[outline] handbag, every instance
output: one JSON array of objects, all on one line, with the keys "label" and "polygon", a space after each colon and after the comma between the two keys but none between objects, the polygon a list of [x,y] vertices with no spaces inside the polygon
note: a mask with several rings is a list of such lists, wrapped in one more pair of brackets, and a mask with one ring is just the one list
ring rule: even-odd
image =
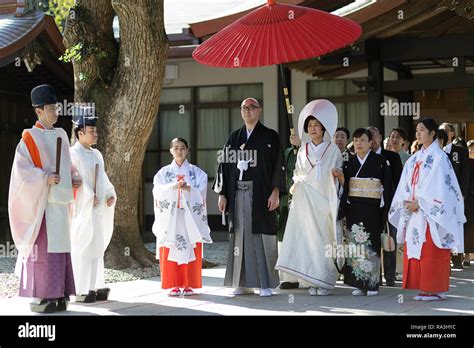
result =
[{"label": "handbag", "polygon": [[386,232],[382,233],[381,236],[381,243],[383,250],[387,252],[391,252],[395,250],[396,249],[396,245],[394,240],[393,237],[390,236],[389,231],[389,226],[387,222]]}]

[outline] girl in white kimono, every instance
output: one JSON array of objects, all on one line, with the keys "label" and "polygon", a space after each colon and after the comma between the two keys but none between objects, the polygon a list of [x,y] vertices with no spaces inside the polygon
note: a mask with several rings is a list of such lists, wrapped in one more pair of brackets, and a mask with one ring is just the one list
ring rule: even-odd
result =
[{"label": "girl in white kimono", "polygon": [[336,257],[333,252],[338,241],[336,229],[338,206],[338,198],[335,180],[331,172],[337,168],[341,169],[343,160],[340,150],[331,140],[337,126],[337,111],[335,106],[327,100],[314,100],[305,106],[299,116],[299,132],[302,136],[302,145],[298,151],[296,165],[293,178],[294,184],[290,190],[293,196],[279,257],[277,262],[276,269],[297,277],[310,285],[310,295],[328,295],[330,289],[334,288],[338,276],[338,272],[334,262]]},{"label": "girl in white kimono", "polygon": [[174,158],[172,163],[160,169],[154,178],[154,186],[153,190],[155,219],[153,226],[153,232],[157,238],[157,256],[160,260],[160,265],[162,288],[167,289],[171,288],[170,296],[180,296],[182,287],[184,296],[194,295],[192,288],[202,288],[202,243],[212,243],[210,232],[207,222],[206,196],[208,179],[206,173],[196,166],[189,164],[186,158],[188,147],[186,140],[179,138],[174,138],[171,143],[170,151]]},{"label": "girl in white kimono", "polygon": [[448,157],[435,140],[438,124],[432,119],[428,118],[419,122],[416,128],[416,137],[422,148],[407,160],[389,212],[389,222],[397,228],[397,243],[405,243],[403,273],[403,288],[410,289],[419,289],[421,293],[413,299],[425,301],[444,299],[449,288],[450,264],[450,252],[463,253],[464,244],[463,235],[463,225],[466,221],[462,194],[450,161]]}]

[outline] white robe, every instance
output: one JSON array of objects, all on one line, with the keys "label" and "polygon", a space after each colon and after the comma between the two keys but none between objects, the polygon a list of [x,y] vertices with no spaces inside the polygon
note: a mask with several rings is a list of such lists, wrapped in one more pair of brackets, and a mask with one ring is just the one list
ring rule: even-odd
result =
[{"label": "white robe", "polygon": [[[115,201],[112,206],[108,207],[106,201],[112,197],[117,198],[115,190],[105,171],[102,154],[96,149],[88,149],[78,142],[70,149],[72,161],[82,177],[83,183],[76,193],[73,222],[71,228],[71,257],[77,294],[86,294],[91,290],[104,287],[104,253],[111,240],[114,224]],[[94,193],[95,171],[96,164],[99,164],[96,186],[96,196]],[[98,207],[93,206],[95,196],[99,201]]]},{"label": "white robe", "polygon": [[[154,178],[154,186],[153,191],[155,219],[152,230],[157,238],[157,259],[159,254],[159,247],[166,247],[170,249],[167,260],[183,264],[187,264],[195,260],[194,249],[197,243],[212,243],[207,218],[206,198],[207,190],[207,174],[196,166],[190,164],[186,161],[179,167],[174,160],[171,164],[160,169]],[[184,175],[184,180],[190,188],[190,192],[174,188],[178,180],[178,175]]]},{"label": "white robe", "polygon": [[[399,185],[394,196],[389,214],[389,222],[397,228],[397,242],[402,243],[406,242],[408,258],[420,259],[422,246],[426,239],[426,228],[429,223],[432,240],[437,247],[443,249],[450,249],[454,252],[462,253],[464,248],[463,225],[466,221],[464,213],[464,203],[460,188],[448,156],[441,150],[436,140],[426,150],[422,149],[410,157],[404,167]],[[419,208],[418,212],[414,213],[409,212],[404,206],[404,200],[413,200],[413,196],[418,200]],[[416,162],[420,162],[420,167],[418,183],[414,186],[411,184]]]},{"label": "white robe", "polygon": [[[34,164],[24,140],[20,140],[16,150],[11,174],[8,205],[10,225],[13,239],[19,252],[15,272],[20,277],[21,266],[34,251],[33,247],[39,232],[43,217],[45,215],[48,246],[48,253],[63,253],[70,252],[70,227],[71,211],[70,206],[73,201],[73,195],[71,175],[76,170],[71,164],[68,144],[69,140],[64,130],[60,128],[49,130],[35,127],[23,131],[30,133],[40,154],[42,168],[37,168]],[[56,144],[58,136],[62,138],[60,176],[60,182],[56,185],[48,185],[48,175],[55,172],[56,158]],[[23,278],[27,280],[26,267],[22,267],[24,271]]]},{"label": "white robe", "polygon": [[[338,198],[335,181],[331,172],[332,168],[342,168],[342,156],[337,146],[331,142],[325,141],[315,149],[303,143],[298,152],[293,187],[293,197],[290,208],[285,233],[276,267],[277,270],[296,276],[312,286],[320,287],[326,289],[332,289],[336,283],[338,272],[333,260],[337,257],[333,253],[337,244],[337,227]],[[308,148],[308,157],[305,149]],[[331,255],[326,254],[331,251]]]}]

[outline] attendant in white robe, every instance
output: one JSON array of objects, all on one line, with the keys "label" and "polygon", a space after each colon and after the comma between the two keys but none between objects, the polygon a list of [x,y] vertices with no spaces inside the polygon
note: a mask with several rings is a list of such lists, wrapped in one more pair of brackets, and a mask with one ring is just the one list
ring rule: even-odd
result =
[{"label": "attendant in white robe", "polygon": [[75,133],[77,141],[70,150],[72,162],[77,168],[83,179],[83,185],[75,193],[75,203],[74,216],[71,231],[71,252],[77,296],[75,301],[89,303],[107,300],[111,289],[105,287],[104,270],[104,253],[111,240],[113,230],[116,193],[105,171],[103,157],[99,150],[91,148],[97,143],[98,138],[95,117],[88,116],[95,113],[92,108],[87,109],[81,107],[76,109],[75,118]]},{"label": "attendant in white robe", "polygon": [[161,285],[163,289],[172,289],[169,296],[189,296],[194,294],[192,288],[202,288],[202,243],[212,243],[207,218],[206,198],[208,181],[206,173],[196,166],[189,163],[186,159],[188,151],[188,145],[185,139],[176,138],[171,141],[170,151],[174,158],[172,163],[160,169],[153,179],[154,186],[153,190],[155,219],[152,230],[157,238],[157,257],[160,261]]},{"label": "attendant in white robe", "polygon": [[55,104],[57,100],[54,90],[50,85],[41,85],[34,88],[31,93],[31,100],[38,119],[34,127],[25,130],[17,147],[11,173],[8,206],[11,231],[18,253],[16,273],[20,278],[20,287],[19,296],[33,298],[30,308],[33,312],[44,313],[52,313],[66,310],[69,302],[69,296],[75,294],[74,281],[70,253],[70,228],[71,206],[73,202],[73,188],[79,188],[82,180],[71,163],[67,135],[63,129],[53,127],[59,117]]},{"label": "attendant in white robe", "polygon": [[427,118],[418,123],[416,129],[416,135],[418,142],[423,146],[406,162],[389,214],[389,222],[397,228],[397,243],[405,243],[404,254],[403,281],[403,289],[417,289],[421,292],[413,300],[425,301],[441,300],[446,298],[446,294],[449,289],[450,265],[450,252],[462,253],[464,248],[463,224],[467,221],[464,212],[464,203],[462,193],[449,158],[440,147],[435,139],[438,126],[433,119]]},{"label": "attendant in white robe", "polygon": [[330,289],[334,288],[338,275],[338,271],[335,264],[337,244],[337,220],[338,206],[337,183],[332,174],[333,170],[341,170],[343,159],[338,146],[331,141],[337,126],[337,111],[335,106],[327,100],[315,100],[306,105],[299,116],[299,132],[302,136],[302,145],[298,152],[294,177],[294,184],[291,191],[293,195],[284,237],[276,267],[281,272],[287,273],[297,277],[310,285],[310,295],[328,295]]}]

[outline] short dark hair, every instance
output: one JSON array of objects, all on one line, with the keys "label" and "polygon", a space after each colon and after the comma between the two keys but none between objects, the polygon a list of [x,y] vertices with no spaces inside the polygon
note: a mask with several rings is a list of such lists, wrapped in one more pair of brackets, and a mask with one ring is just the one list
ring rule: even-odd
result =
[{"label": "short dark hair", "polygon": [[42,110],[44,110],[44,105],[39,105],[41,106],[33,106],[33,109],[36,116],[38,116],[36,110],[38,108]]},{"label": "short dark hair", "polygon": [[430,118],[425,118],[423,119],[417,123],[417,125],[421,123],[430,131],[428,132],[434,131],[433,141],[434,140],[436,140],[437,136],[437,130],[439,129],[439,125],[438,124],[434,119]]},{"label": "short dark hair", "polygon": [[445,147],[448,141],[448,135],[446,131],[442,129],[439,129],[435,132],[437,132],[436,137],[437,139],[442,141],[442,146]]},{"label": "short dark hair", "polygon": [[337,131],[335,132],[342,131],[346,134],[347,139],[349,139],[350,135],[350,133],[348,129],[344,127],[339,127],[335,130]]},{"label": "short dark hair", "polygon": [[397,132],[403,140],[408,141],[408,133],[405,129],[401,127],[396,127],[398,128],[393,128],[390,134],[393,132]]},{"label": "short dark hair", "polygon": [[83,127],[75,127],[74,130],[74,134],[76,139],[79,139],[79,131],[82,131],[83,129]]},{"label": "short dark hair", "polygon": [[188,143],[184,138],[178,137],[176,137],[172,139],[170,143],[170,149],[173,148],[173,143],[176,142],[181,142],[185,144],[186,149],[189,149]]},{"label": "short dark hair", "polygon": [[[76,139],[79,139],[79,133],[81,130],[84,134],[85,130],[84,132],[84,126],[80,125],[82,126],[76,127],[74,129],[74,134]],[[88,127],[96,127],[96,125],[85,125]]]},{"label": "short dark hair", "polygon": [[305,119],[304,126],[303,128],[305,133],[309,132],[308,131],[308,126],[310,121],[312,120],[316,120],[321,124],[323,133],[327,130],[326,129],[322,123],[315,117],[311,115]]},{"label": "short dark hair", "polygon": [[358,128],[353,132],[352,137],[355,138],[360,138],[363,134],[367,135],[367,136],[370,142],[372,139],[372,134],[368,129],[364,128]]}]

